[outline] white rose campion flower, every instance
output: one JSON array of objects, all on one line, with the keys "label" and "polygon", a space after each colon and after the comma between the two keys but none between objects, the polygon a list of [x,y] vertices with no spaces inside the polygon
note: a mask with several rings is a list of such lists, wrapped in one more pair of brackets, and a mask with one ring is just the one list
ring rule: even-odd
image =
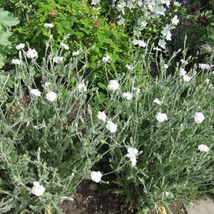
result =
[{"label": "white rose campion flower", "polygon": [[103,57],[102,60],[104,63],[110,62],[111,58],[111,57],[107,55]]},{"label": "white rose campion flower", "polygon": [[106,128],[108,130],[112,133],[115,133],[117,130],[117,125],[110,121],[107,121]]},{"label": "white rose campion flower", "polygon": [[60,44],[63,49],[68,50],[69,50],[69,46],[65,44],[62,42]]},{"label": "white rose campion flower", "polygon": [[178,16],[176,14],[172,19],[172,23],[173,25],[177,25],[179,22]]},{"label": "white rose campion flower", "polygon": [[39,96],[41,96],[41,91],[40,91],[37,89],[31,89],[30,92],[31,94],[38,97]]},{"label": "white rose campion flower", "polygon": [[84,82],[80,82],[77,86],[77,88],[80,92],[84,92],[87,91],[87,88]]},{"label": "white rose campion flower", "polygon": [[25,46],[25,44],[24,43],[21,43],[15,47],[17,48],[15,49],[19,50],[23,49]]},{"label": "white rose campion flower", "polygon": [[47,93],[46,98],[48,100],[52,102],[56,100],[57,98],[57,94],[55,92],[51,91]]},{"label": "white rose campion flower", "polygon": [[53,57],[53,62],[58,63],[62,62],[63,61],[63,57],[58,56],[54,56],[56,57]]},{"label": "white rose campion flower", "polygon": [[159,105],[163,103],[157,98],[155,98],[153,102],[154,103]]},{"label": "white rose campion flower", "polygon": [[107,87],[110,91],[111,90],[115,91],[115,90],[119,89],[120,86],[117,80],[110,80]]},{"label": "white rose campion flower", "polygon": [[181,68],[179,72],[179,73],[181,76],[185,76],[187,72],[186,73],[185,69]]},{"label": "white rose campion flower", "polygon": [[197,112],[196,114],[195,112],[194,119],[197,124],[201,124],[204,120],[205,118],[202,112]]},{"label": "white rose campion flower", "polygon": [[157,118],[155,119],[159,120],[157,121],[161,123],[167,120],[168,120],[168,118],[166,114],[164,113],[162,113],[158,112],[155,117]]},{"label": "white rose campion flower", "polygon": [[20,65],[21,63],[22,62],[18,59],[12,59],[11,63],[15,65]]},{"label": "white rose campion flower", "polygon": [[198,146],[199,151],[204,152],[209,152],[209,147],[206,145],[202,144]]},{"label": "white rose campion flower", "polygon": [[97,115],[97,118],[102,121],[105,122],[106,122],[107,116],[105,113],[106,112],[103,112],[99,111]]},{"label": "white rose campion flower", "polygon": [[100,182],[102,177],[102,173],[99,171],[92,171],[90,176],[92,181],[97,182],[95,183],[99,183]]},{"label": "white rose campion flower", "polygon": [[187,75],[183,75],[183,80],[186,82],[190,82],[191,78],[192,79],[189,75],[185,74]]},{"label": "white rose campion flower", "polygon": [[132,166],[136,166],[137,160],[138,150],[136,148],[130,147],[127,149],[128,154],[127,152],[126,157],[128,157],[130,159]]},{"label": "white rose campion flower", "polygon": [[199,65],[198,65],[200,69],[204,70],[208,70],[213,66],[211,66],[208,64],[199,63]]},{"label": "white rose campion flower", "polygon": [[137,45],[141,47],[146,47],[148,45],[142,40],[134,40],[133,43],[135,45]]},{"label": "white rose campion flower", "polygon": [[166,4],[169,8],[170,2],[170,0],[161,0],[161,3],[164,4]]},{"label": "white rose campion flower", "polygon": [[44,26],[46,28],[53,28],[54,26],[54,24],[49,23],[45,23]]},{"label": "white rose campion flower", "polygon": [[41,186],[39,182],[33,182],[32,193],[33,194],[37,196],[42,196],[44,194],[45,190],[44,186],[42,184]]},{"label": "white rose campion flower", "polygon": [[26,53],[27,58],[34,59],[32,58],[37,58],[38,56],[38,54],[36,50],[34,49],[29,49]]},{"label": "white rose campion flower", "polygon": [[92,0],[91,3],[91,5],[95,5],[99,3],[101,1],[99,0]]},{"label": "white rose campion flower", "polygon": [[132,100],[133,94],[129,92],[125,92],[122,94],[123,98],[125,98],[127,100]]},{"label": "white rose campion flower", "polygon": [[73,56],[79,56],[80,55],[80,51],[75,51],[77,52],[73,52],[72,55]]},{"label": "white rose campion flower", "polygon": [[159,46],[164,49],[166,49],[166,44],[165,40],[161,39],[160,41],[159,39],[158,46]]}]

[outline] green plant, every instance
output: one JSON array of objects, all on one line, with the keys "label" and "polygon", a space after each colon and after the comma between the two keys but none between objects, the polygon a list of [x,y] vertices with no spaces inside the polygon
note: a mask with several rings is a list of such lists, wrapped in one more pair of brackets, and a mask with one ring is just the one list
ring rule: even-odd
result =
[{"label": "green plant", "polygon": [[9,40],[10,36],[11,38],[12,32],[11,28],[19,23],[18,19],[12,16],[9,12],[4,10],[4,9],[0,7],[0,32],[1,36],[0,41],[0,67],[1,69],[4,65],[5,59],[11,44],[11,41]]}]

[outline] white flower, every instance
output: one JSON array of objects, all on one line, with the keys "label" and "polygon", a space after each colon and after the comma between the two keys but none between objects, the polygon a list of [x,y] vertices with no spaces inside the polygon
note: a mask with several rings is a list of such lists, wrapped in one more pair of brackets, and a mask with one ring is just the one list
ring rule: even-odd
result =
[{"label": "white flower", "polygon": [[135,93],[138,94],[139,94],[141,90],[139,88],[133,87],[133,89],[132,87],[133,91],[137,92]]},{"label": "white flower", "polygon": [[99,0],[92,0],[91,5],[95,5],[99,3],[101,1]]},{"label": "white flower", "polygon": [[48,100],[52,102],[56,100],[57,98],[57,94],[55,92],[51,91],[47,93],[46,98]]},{"label": "white flower", "polygon": [[129,92],[125,92],[122,94],[123,98],[124,98],[128,100],[131,100],[133,96],[133,94]]},{"label": "white flower", "polygon": [[209,147],[206,145],[202,144],[198,146],[198,149],[202,152],[209,152]]},{"label": "white flower", "polygon": [[77,52],[73,52],[73,54],[71,55],[76,56],[80,55],[80,51],[75,51]]},{"label": "white flower", "polygon": [[159,120],[157,121],[161,123],[167,120],[168,120],[168,118],[166,114],[164,113],[162,113],[158,112],[155,117],[157,118],[155,119]]},{"label": "white flower", "polygon": [[49,82],[45,82],[45,86],[47,87],[52,83]]},{"label": "white flower", "polygon": [[30,49],[26,52],[26,56],[31,59],[38,57],[38,55],[35,49]]},{"label": "white flower", "polygon": [[141,47],[146,47],[148,45],[142,40],[134,40],[133,43],[135,45],[139,45]]},{"label": "white flower", "polygon": [[170,68],[169,67],[169,65],[165,64],[162,66],[166,69]]},{"label": "white flower", "polygon": [[115,90],[119,89],[120,86],[117,80],[110,80],[107,87],[110,91],[111,90],[115,91]]},{"label": "white flower", "polygon": [[54,24],[49,23],[45,23],[44,26],[46,28],[53,28],[54,26]]},{"label": "white flower", "polygon": [[170,0],[161,0],[161,3],[164,4],[166,4],[169,8],[170,2]]},{"label": "white flower", "polygon": [[181,68],[179,72],[179,73],[181,76],[185,76],[187,72],[182,68]]},{"label": "white flower", "polygon": [[154,103],[159,105],[163,103],[157,98],[155,98],[153,102]]},{"label": "white flower", "polygon": [[58,56],[54,56],[56,57],[53,57],[53,62],[58,63],[62,62],[63,61],[63,57]]},{"label": "white flower", "polygon": [[202,112],[197,112],[196,114],[195,112],[194,119],[197,124],[201,124],[204,120],[205,118]]},{"label": "white flower", "polygon": [[174,28],[174,27],[168,24],[163,28],[163,30],[161,32],[164,38],[166,38],[166,40],[171,40],[171,34],[170,30]]},{"label": "white flower", "polygon": [[178,16],[176,14],[172,19],[172,23],[173,25],[177,25],[179,22]]},{"label": "white flower", "polygon": [[15,47],[17,48],[15,49],[19,50],[23,49],[25,46],[25,44],[24,43],[21,43]]},{"label": "white flower", "polygon": [[99,183],[100,182],[102,177],[102,173],[99,171],[95,172],[97,171],[92,171],[90,176],[92,181],[97,182],[95,183]]},{"label": "white flower", "polygon": [[176,1],[174,1],[174,5],[178,7],[181,6],[181,3],[180,3]]},{"label": "white flower", "polygon": [[199,68],[203,70],[207,69],[208,71],[211,67],[213,67],[208,64],[199,63]]},{"label": "white flower", "polygon": [[99,111],[97,115],[97,118],[102,121],[105,122],[106,122],[107,116],[105,113],[106,112],[103,112]]},{"label": "white flower", "polygon": [[44,194],[45,190],[44,186],[42,184],[41,186],[39,182],[33,182],[32,193],[33,194],[37,196],[42,196]]},{"label": "white flower", "polygon": [[166,44],[165,40],[161,39],[160,41],[159,39],[158,46],[159,46],[164,49],[166,48]]},{"label": "white flower", "polygon": [[125,23],[125,19],[124,18],[120,18],[118,22],[117,21],[118,25],[123,25]]},{"label": "white flower", "polygon": [[110,121],[107,121],[107,123],[106,127],[111,133],[115,133],[117,130],[117,125]]},{"label": "white flower", "polygon": [[138,150],[136,148],[130,147],[127,149],[128,154],[127,152],[126,157],[130,158],[130,159],[132,166],[136,166],[137,160],[138,159],[136,159],[138,154]]},{"label": "white flower", "polygon": [[18,59],[12,59],[11,63],[16,65],[20,65],[21,63],[22,62]]},{"label": "white flower", "polygon": [[[166,8],[164,6],[160,5],[156,5],[154,9],[154,13],[156,13],[156,14],[165,16],[165,14]],[[153,17],[156,18],[157,17],[158,19],[159,16],[154,17],[156,16]]]},{"label": "white flower", "polygon": [[110,62],[111,58],[111,57],[107,55],[103,57],[102,60],[104,63]]},{"label": "white flower", "polygon": [[189,82],[192,78],[188,75],[183,75],[183,79],[185,82]]},{"label": "white flower", "polygon": [[37,89],[31,89],[30,92],[31,94],[38,97],[39,96],[41,96],[41,91],[40,91]]},{"label": "white flower", "polygon": [[130,71],[133,71],[134,67],[134,66],[128,64],[127,63],[125,67]]},{"label": "white flower", "polygon": [[69,50],[69,46],[68,46],[62,42],[60,44],[63,49],[68,50]]},{"label": "white flower", "polygon": [[77,89],[82,92],[87,91],[87,88],[84,82],[80,82],[77,86]]}]

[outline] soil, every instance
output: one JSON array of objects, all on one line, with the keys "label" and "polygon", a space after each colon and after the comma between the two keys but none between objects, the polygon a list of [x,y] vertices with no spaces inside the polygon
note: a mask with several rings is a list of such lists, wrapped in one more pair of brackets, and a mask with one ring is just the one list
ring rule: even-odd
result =
[{"label": "soil", "polygon": [[[124,203],[124,199],[120,197],[116,197],[116,196],[109,193],[102,194],[98,192],[98,188],[97,184],[93,183],[90,181],[83,181],[80,186],[73,200],[67,200],[63,202],[62,207],[64,213],[67,214],[137,214],[137,211],[133,209],[130,209],[127,204]],[[187,213],[183,205],[182,204],[176,205],[171,205],[170,208],[172,212],[172,214],[187,214]],[[156,212],[149,212],[146,214],[168,214],[163,210],[158,213]]]}]

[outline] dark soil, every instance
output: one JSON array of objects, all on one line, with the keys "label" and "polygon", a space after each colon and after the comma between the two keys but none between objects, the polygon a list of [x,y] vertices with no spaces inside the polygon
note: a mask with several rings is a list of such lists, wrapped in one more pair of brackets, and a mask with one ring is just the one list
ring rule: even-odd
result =
[{"label": "dark soil", "polygon": [[[73,201],[64,201],[62,205],[62,208],[65,214],[137,214],[137,210],[131,209],[129,208],[127,204],[125,204],[124,199],[120,197],[117,197],[107,192],[105,193],[99,193],[97,184],[94,183],[89,181],[83,181],[81,184],[79,189],[75,195]],[[178,204],[180,205],[174,205],[170,206],[170,208],[173,214],[187,214],[186,210],[182,204]],[[158,213],[156,212],[150,212],[146,214],[168,214],[163,211]]]}]

